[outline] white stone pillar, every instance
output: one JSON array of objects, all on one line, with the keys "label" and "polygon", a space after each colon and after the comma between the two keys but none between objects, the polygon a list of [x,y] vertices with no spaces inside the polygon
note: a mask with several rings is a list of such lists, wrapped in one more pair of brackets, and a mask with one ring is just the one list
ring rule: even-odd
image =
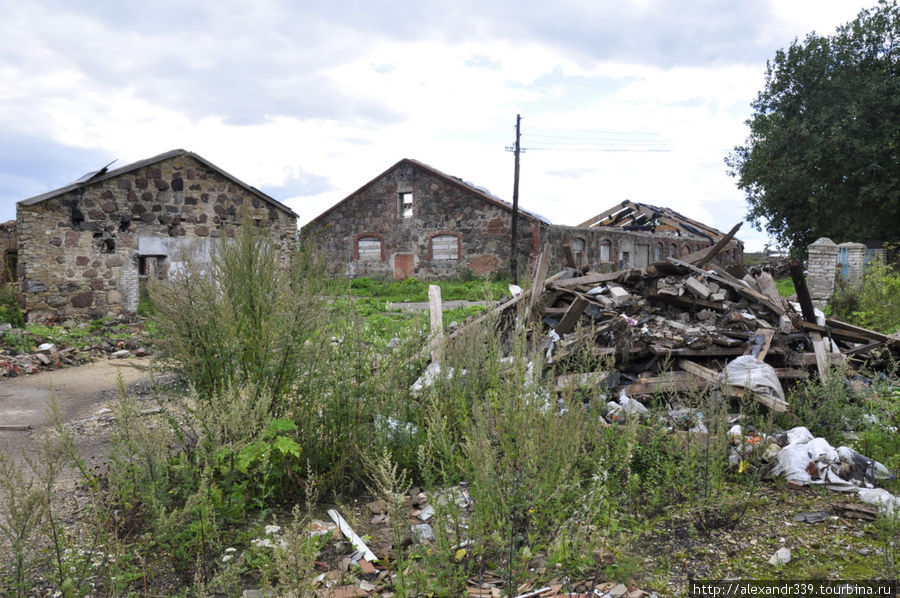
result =
[{"label": "white stone pillar", "polygon": [[812,301],[815,307],[823,309],[833,294],[836,271],[838,246],[829,239],[823,237],[808,246],[808,266],[807,283]]}]

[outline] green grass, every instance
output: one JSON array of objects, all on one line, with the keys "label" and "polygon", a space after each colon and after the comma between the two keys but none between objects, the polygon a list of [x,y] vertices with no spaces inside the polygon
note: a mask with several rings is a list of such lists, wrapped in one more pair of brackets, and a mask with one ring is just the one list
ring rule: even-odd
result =
[{"label": "green grass", "polygon": [[441,289],[442,300],[446,301],[453,300],[499,300],[504,294],[508,294],[508,283],[481,279],[469,280],[452,280],[432,282],[428,282],[413,278],[408,278],[401,281],[384,281],[364,277],[353,279],[350,284],[351,293],[358,297],[378,298],[387,302],[423,302],[428,301],[428,284],[437,284]]},{"label": "green grass", "polygon": [[776,281],[776,286],[779,293],[782,297],[789,297],[795,294],[796,292],[792,278],[784,278]]}]

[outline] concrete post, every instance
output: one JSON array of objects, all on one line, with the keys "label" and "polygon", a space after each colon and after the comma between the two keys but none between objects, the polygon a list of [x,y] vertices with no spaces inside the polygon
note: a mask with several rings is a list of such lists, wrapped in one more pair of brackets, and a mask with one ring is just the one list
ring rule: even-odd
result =
[{"label": "concrete post", "polygon": [[829,239],[823,237],[808,246],[808,269],[807,280],[811,298],[815,307],[823,309],[833,294],[836,271],[838,246]]}]

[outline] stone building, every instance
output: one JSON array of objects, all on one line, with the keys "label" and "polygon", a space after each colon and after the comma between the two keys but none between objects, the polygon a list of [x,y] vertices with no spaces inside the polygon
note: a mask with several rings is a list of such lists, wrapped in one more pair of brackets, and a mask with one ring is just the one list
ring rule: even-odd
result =
[{"label": "stone building", "polygon": [[[338,273],[350,276],[443,278],[469,272],[478,276],[510,272],[512,206],[476,186],[414,160],[405,158],[301,228],[301,238]],[[578,226],[552,225],[548,220],[520,208],[516,243],[519,274],[524,273],[547,243],[551,251],[550,269],[560,269],[568,263],[566,247],[577,266],[608,270],[644,266],[669,256],[682,256],[713,244],[724,236],[721,232],[689,219],[670,210],[626,201]],[[742,244],[734,239],[722,254],[722,261],[742,261]]]},{"label": "stone building", "polygon": [[[415,160],[403,159],[301,228],[301,243],[311,243],[311,249],[337,272],[349,276],[393,277],[399,279],[414,275],[425,278],[451,277],[467,271],[479,276],[510,271],[512,207],[485,191]],[[527,266],[532,256],[539,252],[542,229],[549,227],[549,221],[521,209],[517,226],[517,245],[518,263]]]},{"label": "stone building", "polygon": [[8,221],[0,224],[0,260],[0,283],[14,282],[16,280],[17,268],[17,259],[18,251],[15,221]]},{"label": "stone building", "polygon": [[287,207],[195,154],[184,150],[175,150],[113,170],[102,169],[64,187],[17,203],[16,232],[18,238],[17,272],[28,320],[61,317],[94,318],[138,309],[140,282],[148,277],[164,278],[171,269],[180,267],[186,259],[208,260],[218,238],[233,237],[239,225],[262,226],[269,231],[273,247],[287,260],[296,243],[296,214]]}]

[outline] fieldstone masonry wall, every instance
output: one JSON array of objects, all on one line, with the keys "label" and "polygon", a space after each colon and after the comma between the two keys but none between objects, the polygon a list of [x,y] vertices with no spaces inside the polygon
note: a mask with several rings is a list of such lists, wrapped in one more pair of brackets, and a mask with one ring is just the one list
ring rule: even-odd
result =
[{"label": "fieldstone masonry wall", "polygon": [[[511,216],[509,209],[487,200],[465,184],[452,182],[410,161],[404,161],[367,185],[301,229],[301,243],[312,243],[312,248],[336,273],[349,276],[368,276],[380,278],[402,278],[408,274],[428,278],[452,277],[467,271],[479,276],[509,271]],[[517,249],[520,272],[525,270],[540,247],[542,222],[522,214],[518,222]],[[457,259],[436,259],[431,242],[434,237],[457,237],[459,252]],[[402,212],[400,194],[412,192],[412,215],[406,218]],[[360,240],[374,243],[380,241],[380,255],[376,252],[359,254]]]},{"label": "fieldstone masonry wall", "polygon": [[[315,254],[325,259],[335,272],[348,276],[367,276],[397,279],[412,275],[428,278],[452,277],[466,271],[479,276],[509,272],[512,214],[509,206],[469,185],[412,160],[403,160],[380,176],[305,226],[301,232],[301,242],[310,244]],[[579,249],[577,259],[581,266],[612,270],[625,267],[642,267],[670,256],[682,257],[711,244],[708,238],[626,231],[619,227],[589,228],[557,226],[521,211],[517,233],[518,273],[525,276],[545,244],[549,242],[552,253],[549,267],[555,272],[566,265],[564,246],[571,243]],[[743,261],[740,242],[732,242],[717,259],[724,263]],[[433,250],[432,240],[438,237],[445,256],[447,247],[458,247],[457,259],[440,259]],[[410,199],[407,193],[411,193],[412,209],[410,216],[404,213],[402,204]]]},{"label": "fieldstone masonry wall", "polygon": [[19,240],[19,260],[26,311],[30,320],[52,317],[96,317],[137,310],[141,269],[151,257],[156,259],[161,278],[175,255],[157,251],[152,255],[140,252],[140,239],[155,238],[167,239],[170,248],[200,240],[233,237],[237,228],[243,224],[267,227],[274,247],[287,261],[296,241],[296,217],[185,153],[93,183],[30,205],[18,204],[17,225]]},{"label": "fieldstone masonry wall", "polygon": [[827,238],[820,238],[808,247],[808,263],[807,284],[813,304],[818,308],[822,309],[832,297],[837,263],[838,246]]}]

